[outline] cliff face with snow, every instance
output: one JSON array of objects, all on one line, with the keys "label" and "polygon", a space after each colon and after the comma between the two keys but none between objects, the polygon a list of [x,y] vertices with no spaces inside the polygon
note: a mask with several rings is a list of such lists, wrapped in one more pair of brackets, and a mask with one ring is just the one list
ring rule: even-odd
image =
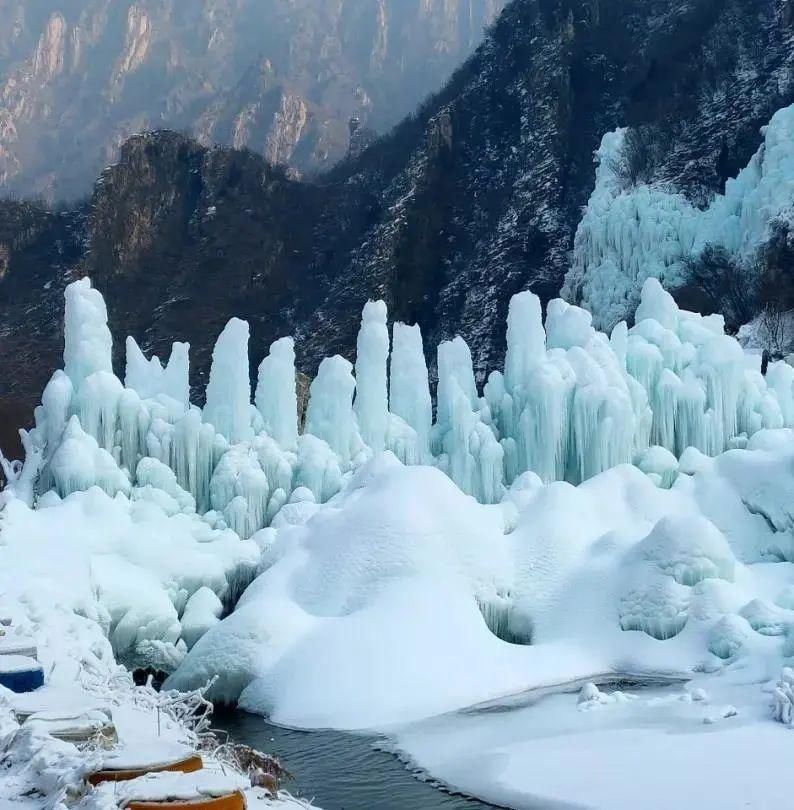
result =
[{"label": "cliff face with snow", "polygon": [[[667,0],[516,0],[505,9],[482,46],[441,91],[382,141],[313,182],[295,182],[252,153],[205,147],[187,137],[165,132],[134,138],[125,145],[118,163],[103,173],[88,207],[56,216],[42,214],[49,230],[38,247],[23,241],[13,249],[0,289],[4,347],[0,376],[14,397],[34,397],[54,366],[26,326],[33,321],[48,335],[48,313],[68,280],[87,272],[107,298],[117,345],[132,333],[147,351],[165,353],[175,336],[192,343],[192,386],[206,382],[212,341],[232,314],[251,323],[252,354],[261,357],[273,338],[296,335],[299,368],[314,377],[320,358],[338,351],[352,358],[361,306],[369,298],[383,298],[395,319],[420,323],[430,345],[460,333],[471,347],[477,381],[502,360],[508,300],[515,292],[531,288],[545,303],[559,293],[571,264],[576,232],[597,180],[593,157],[605,134],[625,126],[644,129],[652,156],[641,179],[697,209],[704,208],[751,160],[763,143],[761,128],[794,100],[794,19],[789,0],[687,0],[672,7]],[[298,107],[286,105],[285,118],[301,117]],[[58,237],[60,227],[70,229],[71,241]]]},{"label": "cliff face with snow", "polygon": [[313,170],[326,167],[345,155],[349,139],[348,120],[354,116],[380,132],[389,128],[440,84],[480,41],[484,28],[503,6],[503,0],[426,0],[408,3],[397,0],[277,0],[263,4],[257,1],[202,0],[155,2],[148,0],[91,0],[87,2],[2,0],[0,10],[0,186],[25,195],[33,189],[55,199],[83,194],[103,165],[116,159],[118,145],[134,132],[163,125],[192,132],[204,142],[219,142],[263,152],[270,161]]}]

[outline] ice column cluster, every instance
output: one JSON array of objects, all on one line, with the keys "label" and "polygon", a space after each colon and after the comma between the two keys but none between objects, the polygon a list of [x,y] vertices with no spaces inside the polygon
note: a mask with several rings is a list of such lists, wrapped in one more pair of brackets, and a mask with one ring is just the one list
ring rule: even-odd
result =
[{"label": "ice column cluster", "polygon": [[650,276],[659,279],[669,290],[681,285],[687,279],[686,260],[699,255],[707,244],[722,247],[741,262],[751,259],[758,247],[766,241],[770,224],[777,220],[794,221],[791,187],[794,182],[794,105],[778,111],[762,131],[764,143],[746,168],[727,183],[724,194],[717,195],[705,211],[695,207],[683,196],[658,185],[644,185],[627,188],[620,176],[627,130],[606,133],[597,154],[596,185],[577,231],[572,264],[561,295],[576,302],[598,314],[598,327],[607,328],[630,315],[637,304],[644,281]]},{"label": "ice column cluster", "polygon": [[359,465],[376,453],[390,449],[405,464],[436,464],[465,492],[485,503],[498,503],[514,480],[528,472],[545,481],[564,480],[577,484],[617,464],[634,463],[660,486],[670,487],[678,474],[678,460],[689,447],[711,456],[743,444],[761,428],[794,427],[794,369],[783,363],[770,365],[767,377],[724,331],[723,319],[681,311],[655,278],[645,281],[633,329],[620,322],[609,337],[595,330],[589,312],[558,299],[549,303],[544,321],[539,298],[526,291],[510,303],[504,371],[492,371],[481,394],[476,384],[469,347],[460,336],[439,346],[437,404],[435,421],[420,328],[395,323],[391,348],[385,304],[371,301],[364,307],[355,366],[339,355],[323,360],[311,385],[304,432],[299,433],[294,346],[290,337],[275,342],[261,364],[252,404],[247,323],[232,318],[216,341],[204,410],[189,402],[189,346],[176,342],[167,364],[145,357],[134,340],[128,340],[125,383],[114,376],[112,346],[104,301],[85,278],[66,290],[64,371],[57,371],[44,390],[34,429],[25,438],[27,468],[11,470],[17,489],[60,496],[97,486],[109,493],[159,500],[171,512],[199,512],[213,528],[232,528],[244,539],[270,524],[286,509],[282,522],[332,498]]}]

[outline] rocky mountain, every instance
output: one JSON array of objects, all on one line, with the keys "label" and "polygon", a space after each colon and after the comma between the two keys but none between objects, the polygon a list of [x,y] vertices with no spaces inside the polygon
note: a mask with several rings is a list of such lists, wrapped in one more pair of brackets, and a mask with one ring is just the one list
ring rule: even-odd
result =
[{"label": "rocky mountain", "polygon": [[89,191],[91,181],[107,163],[116,161],[120,144],[134,132],[164,127],[188,131],[205,144],[217,142],[263,152],[269,161],[312,171],[326,168],[345,155],[349,140],[349,120],[354,117],[370,129],[385,132],[441,84],[482,38],[483,31],[503,5],[505,0],[267,0],[59,0],[0,0],[0,188],[27,197],[33,190],[51,199],[73,198]]},{"label": "rocky mountain", "polygon": [[655,158],[645,166],[644,181],[675,190],[700,207],[750,160],[762,142],[761,128],[777,110],[794,102],[794,14],[790,0],[515,0],[501,15],[484,43],[440,91],[385,138],[312,182],[298,182],[251,152],[206,147],[185,136],[165,131],[134,137],[124,145],[119,162],[102,173],[89,204],[60,214],[11,205],[0,216],[0,238],[7,257],[0,289],[0,383],[7,398],[32,404],[55,363],[61,290],[66,281],[87,272],[107,297],[118,347],[132,333],[147,351],[166,355],[172,339],[191,342],[194,380],[199,387],[206,377],[212,343],[227,318],[236,314],[252,322],[252,362],[259,362],[271,339],[294,333],[302,371],[312,375],[320,358],[338,351],[352,356],[361,306],[369,296],[384,297],[394,318],[422,324],[429,355],[439,340],[461,333],[469,341],[480,377],[502,359],[506,307],[512,294],[529,287],[546,300],[558,294],[569,266],[576,230],[595,185],[594,153],[606,132],[625,125],[639,129]]}]

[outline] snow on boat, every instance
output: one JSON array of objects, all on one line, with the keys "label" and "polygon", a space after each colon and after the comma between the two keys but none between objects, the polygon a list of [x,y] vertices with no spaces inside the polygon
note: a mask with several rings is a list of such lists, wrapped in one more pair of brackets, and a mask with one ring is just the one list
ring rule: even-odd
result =
[{"label": "snow on boat", "polygon": [[149,774],[128,781],[114,782],[105,782],[97,786],[96,791],[106,794],[109,800],[130,810],[245,810],[246,802],[243,792],[248,785],[247,780],[239,774],[225,774],[215,771],[201,770],[190,773],[162,772]]},{"label": "snow on boat", "polygon": [[0,685],[16,693],[30,692],[42,686],[44,682],[44,674],[41,665],[35,660],[27,656],[9,654],[0,656]]},{"label": "snow on boat", "polygon": [[95,786],[105,782],[116,782],[133,780],[149,774],[169,772],[192,773],[203,769],[203,762],[201,757],[195,753],[175,759],[155,761],[150,758],[148,762],[142,763],[137,767],[106,767],[88,776],[88,782]]},{"label": "snow on boat", "polygon": [[19,695],[11,701],[11,707],[18,722],[22,723],[36,713],[66,712],[70,717],[90,711],[104,709],[106,702],[76,687],[54,686],[47,684],[36,691]]},{"label": "snow on boat", "polygon": [[32,727],[42,731],[57,739],[68,742],[77,743],[95,741],[108,745],[114,744],[119,740],[108,709],[93,709],[81,712],[67,711],[47,711],[34,713],[23,723],[27,727]]},{"label": "snow on boat", "polygon": [[33,659],[37,659],[38,650],[36,644],[32,639],[21,637],[5,636],[0,639],[0,656],[24,656]]}]

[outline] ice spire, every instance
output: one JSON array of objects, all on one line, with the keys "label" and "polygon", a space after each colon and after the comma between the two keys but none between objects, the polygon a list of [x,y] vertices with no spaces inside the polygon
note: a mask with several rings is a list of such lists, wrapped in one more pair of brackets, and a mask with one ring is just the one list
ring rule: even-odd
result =
[{"label": "ice spire", "polygon": [[468,345],[459,335],[454,340],[442,342],[438,348],[438,363],[437,420],[438,424],[449,426],[453,423],[456,410],[454,401],[457,396],[452,383],[456,384],[460,391],[468,401],[472,409],[476,407],[477,393],[473,371],[471,354]]},{"label": "ice spire", "polygon": [[430,431],[432,423],[432,405],[429,387],[428,374],[423,348],[421,331],[418,325],[410,326],[400,323],[395,323],[393,329],[393,346],[390,365],[390,378],[389,407],[391,412],[405,421],[416,433],[419,452],[422,460],[429,458],[430,444]]},{"label": "ice spire", "polygon": [[164,368],[157,356],[147,359],[132,336],[126,338],[126,356],[125,387],[136,391],[142,399],[153,398],[163,394],[188,408],[190,391],[189,382],[189,344],[176,342],[172,346],[171,354],[167,364]]},{"label": "ice spire", "polygon": [[206,404],[203,417],[205,422],[212,424],[217,432],[234,444],[251,438],[250,384],[248,354],[249,328],[247,322],[233,317],[227,324],[215,344],[209,382],[206,393]]},{"label": "ice spire", "polygon": [[92,287],[89,278],[83,278],[67,286],[65,291],[64,352],[64,368],[76,391],[80,388],[84,380],[92,374],[99,371],[112,372],[112,337],[107,324],[108,319],[106,306],[102,295]]},{"label": "ice spire", "polygon": [[344,466],[349,464],[353,451],[356,434],[352,403],[356,383],[352,375],[352,363],[337,355],[323,360],[317,374],[310,387],[310,397],[306,420],[306,432],[324,440],[337,455]]},{"label": "ice spire", "polygon": [[387,324],[387,308],[383,301],[370,301],[364,306],[357,343],[356,376],[356,396],[354,406],[362,439],[375,453],[384,449],[388,422],[387,368],[389,352],[389,338]]},{"label": "ice spire", "polygon": [[506,389],[512,394],[525,384],[529,370],[534,365],[545,359],[546,347],[546,335],[543,327],[541,306],[539,298],[529,291],[516,294],[510,301],[507,325],[507,347],[504,376]]},{"label": "ice spire", "polygon": [[255,396],[255,402],[268,430],[275,441],[284,449],[294,449],[298,438],[297,406],[294,342],[292,338],[282,338],[271,345],[269,354],[263,360],[259,367],[258,380]]}]

